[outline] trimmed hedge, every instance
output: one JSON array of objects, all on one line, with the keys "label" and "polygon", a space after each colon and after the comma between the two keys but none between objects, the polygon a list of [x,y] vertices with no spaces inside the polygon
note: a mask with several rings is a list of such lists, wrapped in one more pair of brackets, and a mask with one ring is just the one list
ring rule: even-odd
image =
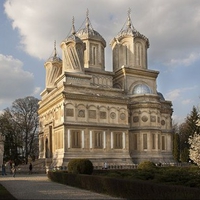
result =
[{"label": "trimmed hedge", "polygon": [[160,184],[147,181],[137,180],[132,180],[117,178],[113,178],[104,176],[92,175],[74,174],[61,171],[54,172],[48,171],[48,178],[54,181],[71,186],[89,190],[100,193],[109,194],[107,195],[118,197],[132,199],[190,199],[199,199],[200,193],[199,188],[191,188],[182,186],[170,185]]}]

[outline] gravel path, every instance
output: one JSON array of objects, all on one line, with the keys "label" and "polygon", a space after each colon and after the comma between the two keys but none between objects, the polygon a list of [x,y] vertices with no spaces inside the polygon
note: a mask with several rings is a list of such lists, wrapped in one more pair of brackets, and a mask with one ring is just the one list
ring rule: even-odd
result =
[{"label": "gravel path", "polygon": [[10,175],[0,177],[0,183],[15,197],[20,200],[23,199],[56,199],[118,199],[120,198],[115,198],[107,195],[101,194],[100,194],[86,190],[84,190],[69,186],[53,182],[49,180],[46,174],[30,174],[32,175],[24,174],[17,174],[15,178]]}]

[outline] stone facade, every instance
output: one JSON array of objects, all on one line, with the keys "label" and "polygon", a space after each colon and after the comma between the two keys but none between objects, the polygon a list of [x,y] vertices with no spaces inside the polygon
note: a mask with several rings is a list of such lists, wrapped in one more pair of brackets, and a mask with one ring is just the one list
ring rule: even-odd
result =
[{"label": "stone facade", "polygon": [[104,51],[106,46],[106,42],[100,34],[92,28],[88,15],[86,16],[85,27],[76,32],[73,21],[71,34],[61,43],[62,55],[62,60],[57,55],[55,46],[54,56],[49,58],[45,64],[46,72],[46,88],[41,94],[41,100],[39,104],[40,132],[39,130],[39,158],[44,159],[53,166],[66,166],[69,160],[73,158],[88,158],[97,166],[101,166],[105,161],[110,165],[127,165],[140,162],[144,160],[150,160],[156,162],[173,162],[172,153],[172,103],[165,100],[162,94],[157,91],[156,81],[159,71],[148,70],[147,53],[149,46],[149,40],[134,28],[129,14],[127,20],[127,24],[111,42],[113,57],[113,72],[105,71]]}]

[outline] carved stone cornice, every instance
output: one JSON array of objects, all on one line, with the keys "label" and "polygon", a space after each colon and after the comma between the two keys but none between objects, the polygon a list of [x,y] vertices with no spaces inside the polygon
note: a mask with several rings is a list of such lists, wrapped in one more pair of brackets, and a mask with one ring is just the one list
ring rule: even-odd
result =
[{"label": "carved stone cornice", "polygon": [[115,72],[115,76],[114,77],[115,79],[121,77],[125,76],[124,75],[124,74],[129,75],[141,76],[148,77],[157,78],[157,77],[159,73],[159,72],[154,70],[144,69],[135,68],[127,66],[123,66]]},{"label": "carved stone cornice", "polygon": [[100,123],[98,121],[98,124],[94,123],[86,122],[66,122],[62,124],[68,126],[66,127],[72,126],[74,129],[74,126],[82,128],[94,127],[103,128],[110,128],[119,130],[120,128],[122,129],[126,129],[126,131],[129,127],[129,125],[123,125],[117,124],[117,127],[116,124],[112,124]]},{"label": "carved stone cornice", "polygon": [[83,100],[88,101],[88,100],[96,102],[113,103],[125,104],[128,102],[126,102],[127,100],[122,97],[112,96],[108,96],[101,94],[94,93],[88,94],[72,93],[68,93],[70,92],[63,91],[63,95],[65,99],[66,99]]}]

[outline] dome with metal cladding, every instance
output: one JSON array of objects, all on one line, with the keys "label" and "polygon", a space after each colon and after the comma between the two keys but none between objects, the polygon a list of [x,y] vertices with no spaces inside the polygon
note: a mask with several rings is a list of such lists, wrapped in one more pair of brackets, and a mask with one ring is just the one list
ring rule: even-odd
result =
[{"label": "dome with metal cladding", "polygon": [[89,37],[99,39],[105,41],[103,37],[96,31],[91,28],[88,28],[86,27],[82,29],[78,31],[77,31],[76,35],[81,38],[81,37],[86,36],[84,37]]},{"label": "dome with metal cladding", "polygon": [[73,16],[72,22],[72,26],[71,35],[70,35],[62,42],[65,42],[67,44],[73,42],[78,43],[82,43],[82,41],[76,34],[76,32],[74,24],[74,18]]},{"label": "dome with metal cladding", "polygon": [[119,40],[124,37],[129,36],[136,38],[141,38],[146,41],[147,47],[148,48],[150,46],[148,38],[136,30],[132,24],[130,16],[130,9],[128,13],[128,18],[126,24],[126,26],[123,26],[119,33],[118,34],[114,39],[115,40]]},{"label": "dome with metal cladding", "polygon": [[158,95],[162,101],[165,101],[165,99],[162,93],[158,92],[157,93]]},{"label": "dome with metal cladding", "polygon": [[102,36],[96,31],[93,28],[89,19],[88,15],[88,11],[87,10],[87,15],[85,21],[85,27],[81,29],[76,32],[76,36],[80,37],[82,39],[87,38],[88,40],[88,38],[100,41],[105,45],[103,46],[106,46],[106,42]]},{"label": "dome with metal cladding", "polygon": [[54,43],[54,51],[52,56],[50,56],[46,62],[62,62],[62,59],[57,55],[56,44],[56,40]]},{"label": "dome with metal cladding", "polygon": [[152,91],[151,90],[147,85],[143,84],[140,84],[136,85],[133,89],[133,90],[132,94],[152,94]]}]

